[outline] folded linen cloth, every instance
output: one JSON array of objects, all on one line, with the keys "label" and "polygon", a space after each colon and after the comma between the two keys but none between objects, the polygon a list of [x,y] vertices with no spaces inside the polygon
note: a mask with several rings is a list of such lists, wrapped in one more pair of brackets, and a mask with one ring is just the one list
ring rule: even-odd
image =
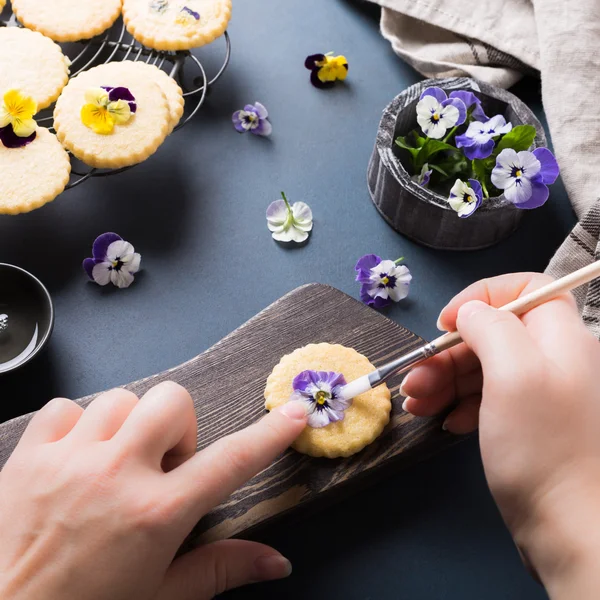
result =
[{"label": "folded linen cloth", "polygon": [[[600,210],[598,164],[600,145],[600,120],[597,116],[600,93],[600,3],[596,0],[478,0],[472,3],[461,0],[372,0],[382,6],[381,32],[391,43],[396,53],[426,77],[444,77],[466,75],[502,87],[510,87],[524,74],[534,72],[541,73],[543,102],[562,178],[574,209],[580,221],[551,260],[546,272],[558,277],[600,258]],[[587,326],[600,339],[600,283],[594,282],[575,291],[577,302]]]}]

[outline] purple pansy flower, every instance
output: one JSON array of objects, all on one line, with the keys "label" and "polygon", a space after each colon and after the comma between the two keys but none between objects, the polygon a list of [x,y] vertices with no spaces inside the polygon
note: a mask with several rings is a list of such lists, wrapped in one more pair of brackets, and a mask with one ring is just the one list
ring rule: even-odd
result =
[{"label": "purple pansy flower", "polygon": [[20,137],[15,134],[12,125],[7,125],[7,126],[0,128],[0,142],[7,148],[12,149],[24,147],[35,140],[37,134],[35,131],[30,135],[26,137]]},{"label": "purple pansy flower", "polygon": [[185,12],[191,16],[196,20],[200,20],[200,14],[186,6],[184,6],[181,10],[181,12]]},{"label": "purple pansy flower", "polygon": [[335,372],[306,370],[296,376],[292,382],[293,392],[289,400],[303,401],[307,406],[308,426],[315,428],[320,428],[343,419],[345,410],[352,404],[352,399],[346,400],[341,393],[341,389],[346,383],[343,375]]},{"label": "purple pansy flower", "polygon": [[499,189],[503,189],[505,198],[521,209],[533,209],[543,205],[548,198],[549,194],[548,186],[556,181],[559,173],[559,168],[556,160],[552,153],[546,148],[537,148],[533,152],[527,151],[517,152],[513,149],[504,149],[497,157],[496,164],[491,174],[492,183]]},{"label": "purple pansy flower", "polygon": [[128,288],[134,280],[134,275],[140,270],[141,255],[134,252],[134,247],[116,234],[111,232],[100,235],[93,243],[93,258],[86,258],[83,263],[83,267],[90,279],[102,286],[112,283],[119,288]]},{"label": "purple pansy flower", "polygon": [[397,261],[383,260],[378,255],[370,254],[360,258],[354,267],[357,273],[356,281],[361,283],[360,297],[364,303],[378,309],[385,307],[393,301],[397,302],[405,298],[408,294],[412,275],[406,266],[397,264],[401,259]]},{"label": "purple pansy flower", "polygon": [[454,91],[449,94],[449,98],[456,98],[462,100],[466,106],[467,112],[471,111],[472,118],[477,121],[487,121],[488,119],[482,107],[481,101],[473,92],[460,90],[458,91]]},{"label": "purple pansy flower", "polygon": [[255,101],[254,105],[249,104],[245,106],[243,110],[239,110],[233,113],[232,118],[235,129],[242,134],[248,131],[256,135],[263,136],[269,136],[272,131],[272,126],[268,119],[268,110],[260,103]]},{"label": "purple pansy flower", "polygon": [[118,87],[105,86],[101,86],[108,94],[108,98],[109,102],[115,102],[119,100],[122,100],[128,103],[131,113],[135,113],[137,109],[137,106],[135,98],[128,88],[120,86]]},{"label": "purple pansy flower", "polygon": [[467,184],[458,178],[451,190],[448,201],[452,209],[455,210],[460,218],[465,218],[470,216],[478,209],[482,202],[483,197],[481,184],[476,179],[469,179]]},{"label": "purple pansy flower", "polygon": [[506,121],[503,115],[497,115],[485,122],[471,122],[463,135],[456,136],[455,140],[457,148],[462,148],[465,155],[469,160],[478,159],[485,159],[491,155],[495,146],[494,137],[507,133],[512,130],[512,124]]},{"label": "purple pansy flower", "polygon": [[439,87],[432,87],[426,89],[421,95],[420,99],[416,106],[417,120],[425,135],[430,138],[437,139],[441,139],[446,134],[446,130],[465,122],[467,110],[464,102],[459,98],[448,98],[447,94]]}]

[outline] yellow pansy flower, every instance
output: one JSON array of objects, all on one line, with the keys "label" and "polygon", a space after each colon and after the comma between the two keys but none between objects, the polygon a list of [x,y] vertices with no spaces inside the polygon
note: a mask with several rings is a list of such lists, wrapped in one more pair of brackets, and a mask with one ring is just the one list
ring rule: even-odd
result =
[{"label": "yellow pansy flower", "polygon": [[18,90],[13,89],[8,91],[4,94],[2,105],[0,107],[0,128],[6,127],[11,125],[15,135],[19,137],[27,137],[31,135],[35,132],[37,126],[36,122],[33,118],[37,111],[37,103],[30,97],[26,96]]},{"label": "yellow pansy flower", "polygon": [[113,132],[115,125],[128,123],[136,109],[135,99],[127,88],[120,87],[114,88],[108,87],[86,89],[85,96],[86,103],[81,110],[81,119],[84,125],[98,134],[107,135]]},{"label": "yellow pansy flower", "polygon": [[311,83],[317,87],[331,87],[336,80],[342,81],[346,79],[348,72],[348,62],[345,56],[341,55],[337,56],[333,56],[331,52],[327,54],[317,54],[307,57],[305,63],[305,67],[311,71]]}]

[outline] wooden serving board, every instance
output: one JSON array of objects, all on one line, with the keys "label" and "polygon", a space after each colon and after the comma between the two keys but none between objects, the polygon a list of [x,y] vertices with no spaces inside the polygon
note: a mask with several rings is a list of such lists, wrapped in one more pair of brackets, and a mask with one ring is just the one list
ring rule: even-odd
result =
[{"label": "wooden serving board", "polygon": [[[154,385],[165,380],[174,380],[188,389],[194,400],[198,421],[198,449],[202,449],[219,438],[245,427],[259,419],[264,413],[263,394],[266,378],[283,355],[311,342],[338,343],[352,347],[369,358],[377,366],[423,343],[420,338],[370,308],[329,286],[311,283],[297,289],[280,299],[202,354],[175,368],[124,386],[140,396]],[[392,391],[393,411],[391,422],[380,438],[355,456],[345,459],[310,458],[290,450],[201,520],[186,543],[186,548],[208,541],[241,535],[251,528],[295,508],[314,505],[317,499],[332,501],[348,492],[353,484],[361,483],[387,466],[407,465],[449,445],[456,439],[441,430],[440,421],[415,418],[401,410],[402,399],[397,392],[402,378],[397,377],[388,383]],[[31,417],[27,415],[0,425],[0,466],[5,463]],[[94,394],[76,401],[85,407],[95,398]]]}]

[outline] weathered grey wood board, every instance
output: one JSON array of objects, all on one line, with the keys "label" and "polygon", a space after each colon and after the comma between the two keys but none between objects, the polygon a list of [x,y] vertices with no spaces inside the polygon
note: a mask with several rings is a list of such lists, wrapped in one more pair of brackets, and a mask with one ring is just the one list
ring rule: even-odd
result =
[{"label": "weathered grey wood board", "polygon": [[[264,414],[263,393],[266,378],[283,355],[310,342],[338,343],[353,347],[378,365],[419,345],[423,340],[386,317],[335,289],[321,284],[311,284],[297,289],[277,301],[207,351],[180,366],[125,386],[140,396],[158,382],[171,379],[186,387],[193,397],[198,419],[198,449],[202,449],[217,439],[251,424]],[[188,540],[186,547],[206,541],[240,535],[247,530],[296,507],[305,506],[320,498],[334,501],[337,494],[341,496],[354,484],[359,485],[371,474],[391,464],[406,465],[453,443],[453,438],[441,430],[440,421],[415,418],[403,412],[398,390],[402,378],[397,377],[389,382],[393,397],[393,417],[384,434],[374,443],[353,457],[334,460],[309,458],[290,450],[203,519]],[[0,466],[6,461],[31,417],[27,415],[0,425]],[[83,406],[88,405],[95,396],[88,396],[77,401]]]}]

